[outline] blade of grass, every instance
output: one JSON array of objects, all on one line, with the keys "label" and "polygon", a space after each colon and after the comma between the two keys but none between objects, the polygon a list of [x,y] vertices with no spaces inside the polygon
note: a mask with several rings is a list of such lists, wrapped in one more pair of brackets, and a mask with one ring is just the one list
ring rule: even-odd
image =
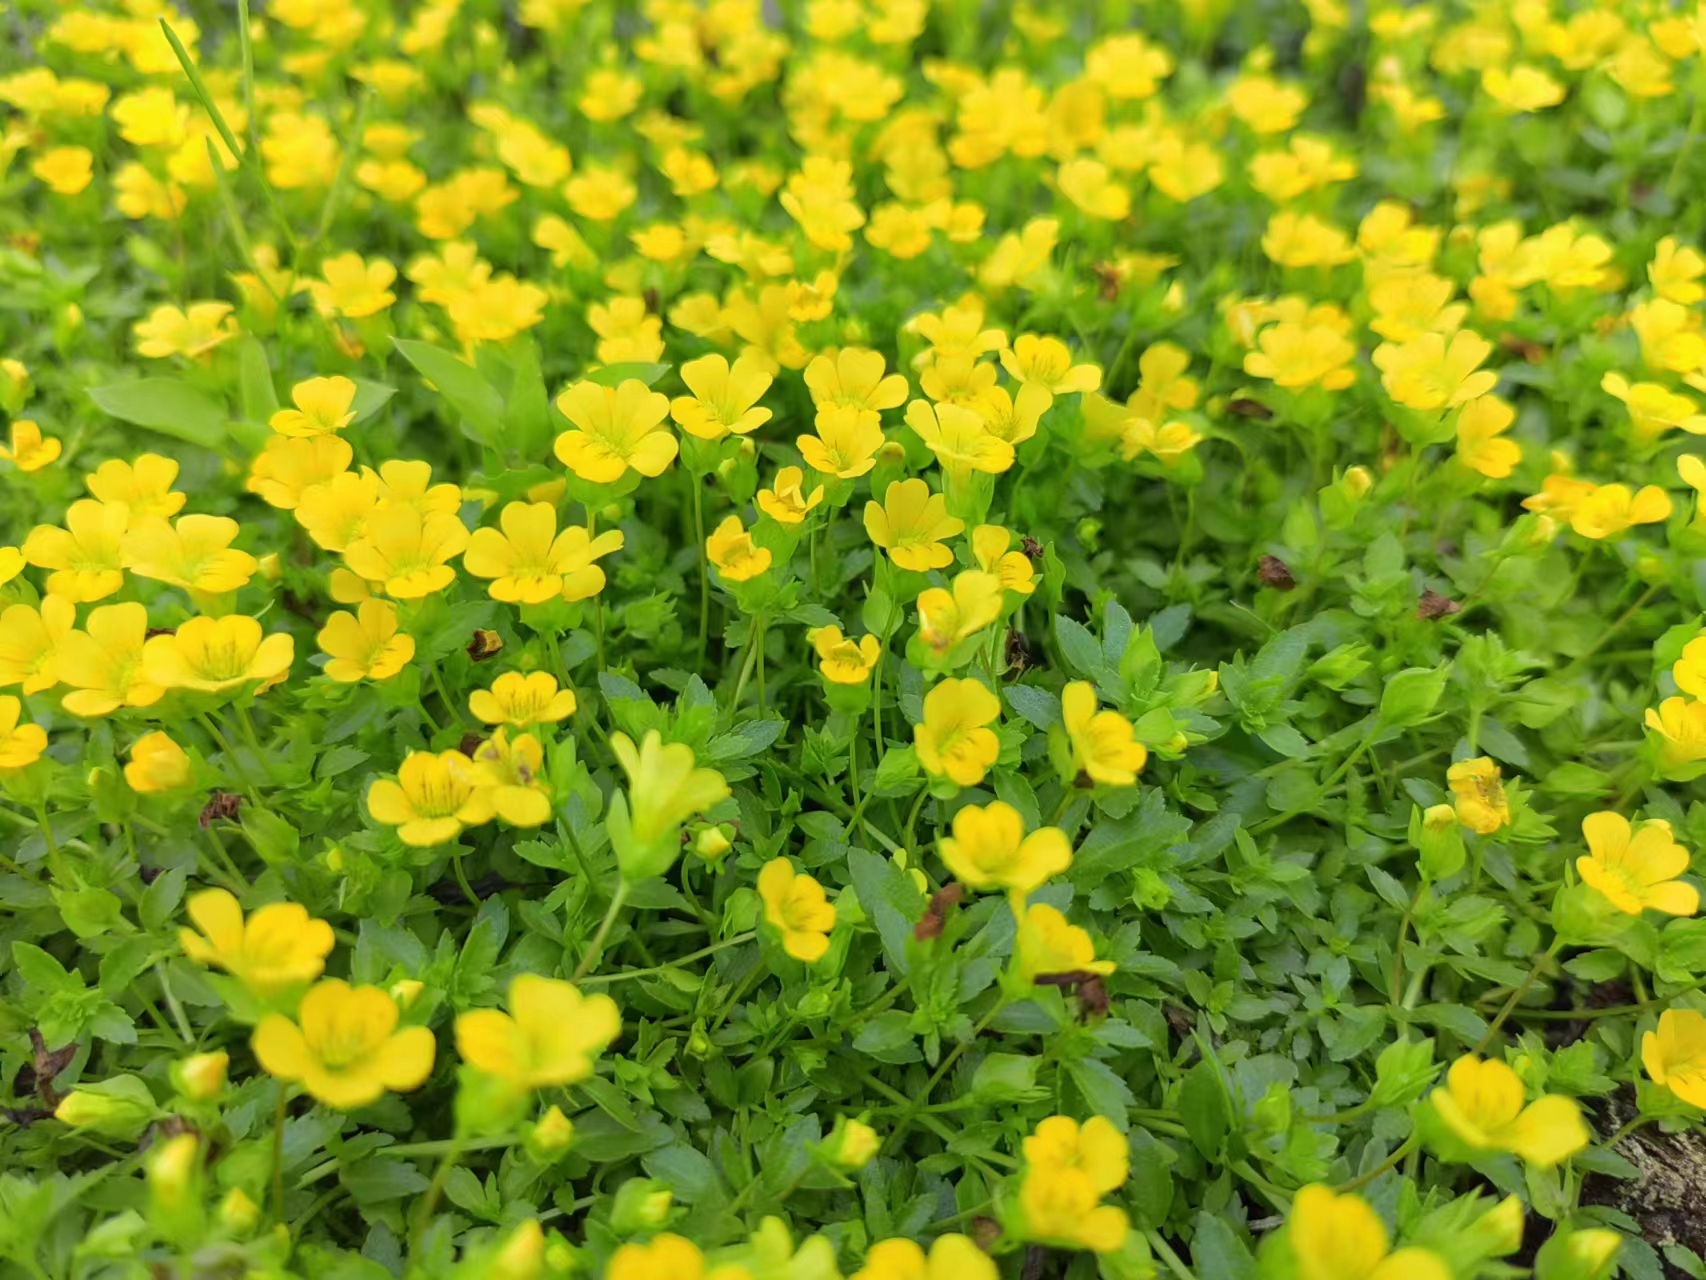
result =
[{"label": "blade of grass", "polygon": [[260,169],[253,149],[240,146],[233,132],[212,97],[181,40],[165,19],[161,17],[159,24],[201,104],[232,155],[238,158],[240,167],[250,172],[260,186],[272,215],[291,250],[293,262],[299,247],[297,239],[277,202],[276,195]]},{"label": "blade of grass", "polygon": [[372,90],[364,90],[361,94],[351,136],[346,143],[342,160],[321,209],[315,235],[315,242],[323,243],[347,188],[356,159],[359,155],[366,122],[373,97]]},{"label": "blade of grass", "polygon": [[275,304],[282,305],[284,300],[274,287],[268,273],[261,268],[248,238],[233,194],[226,183],[224,169],[216,146],[211,138],[204,138],[222,211],[245,264],[273,299]]}]

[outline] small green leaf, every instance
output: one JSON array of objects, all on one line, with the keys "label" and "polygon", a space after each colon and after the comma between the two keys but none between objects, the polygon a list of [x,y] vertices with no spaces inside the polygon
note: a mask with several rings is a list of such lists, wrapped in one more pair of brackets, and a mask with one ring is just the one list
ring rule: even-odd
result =
[{"label": "small green leaf", "polygon": [[219,449],[228,438],[228,414],[223,406],[203,392],[178,379],[164,378],[147,378],[88,389],[88,394],[96,405],[113,417],[210,449]]}]

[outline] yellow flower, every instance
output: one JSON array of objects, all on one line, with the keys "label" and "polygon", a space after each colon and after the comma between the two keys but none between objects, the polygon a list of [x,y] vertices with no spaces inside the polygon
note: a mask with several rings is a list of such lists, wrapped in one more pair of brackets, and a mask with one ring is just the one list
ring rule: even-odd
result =
[{"label": "yellow flower", "polygon": [[64,709],[71,714],[89,717],[104,716],[120,708],[153,706],[164,694],[164,689],[146,679],[143,667],[143,652],[148,626],[147,612],[142,604],[129,602],[92,609],[82,631],[70,631],[60,642],[54,669],[60,680],[75,689],[63,698]]},{"label": "yellow flower", "polygon": [[835,406],[880,412],[904,404],[908,393],[907,379],[900,373],[885,376],[885,360],[880,352],[858,347],[845,347],[836,352],[818,355],[805,367],[804,378],[815,405],[820,408]]},{"label": "yellow flower", "polygon": [[540,604],[554,598],[577,602],[598,594],[607,582],[603,569],[594,561],[623,547],[624,536],[620,530],[607,531],[593,538],[584,527],[571,526],[557,533],[555,508],[548,503],[510,502],[500,512],[501,533],[488,527],[474,530],[463,559],[463,567],[476,577],[494,579],[487,591],[495,599],[509,603]]},{"label": "yellow flower", "polygon": [[665,348],[661,336],[662,320],[650,313],[643,298],[625,296],[611,299],[608,304],[595,304],[588,308],[587,321],[600,339],[596,347],[597,360],[606,364],[655,361],[662,357]]},{"label": "yellow flower", "polygon": [[1283,210],[1271,215],[1260,244],[1266,256],[1279,266],[1291,268],[1327,268],[1349,262],[1356,256],[1349,238],[1343,230],[1311,214]]},{"label": "yellow flower", "polygon": [[509,741],[506,728],[500,726],[489,740],[476,749],[473,758],[476,782],[485,803],[506,825],[535,827],[549,820],[551,813],[551,789],[545,777],[543,748],[532,734],[518,734],[513,742]]},{"label": "yellow flower", "polygon": [[764,905],[766,921],[780,931],[783,947],[787,954],[809,964],[820,960],[829,950],[829,933],[834,927],[836,916],[835,907],[829,903],[822,885],[811,876],[796,872],[788,858],[776,858],[766,863],[758,876],[758,890]]},{"label": "yellow flower", "polygon": [[605,994],[584,995],[568,982],[525,972],[511,982],[507,997],[508,1013],[493,1009],[477,1009],[459,1015],[454,1026],[457,1049],[464,1061],[520,1090],[572,1085],[591,1076],[596,1058],[620,1035],[621,1021],[617,1004]]},{"label": "yellow flower", "polygon": [[285,437],[312,437],[336,433],[354,421],[356,414],[352,406],[358,389],[354,380],[341,376],[312,378],[296,383],[291,392],[293,408],[281,409],[270,415],[269,424],[274,431]]},{"label": "yellow flower", "polygon": [[1066,685],[1062,692],[1062,717],[1064,730],[1071,747],[1071,765],[1075,774],[1087,775],[1094,783],[1113,786],[1131,786],[1147,761],[1148,750],[1133,738],[1134,729],[1130,721],[1115,710],[1098,711],[1095,690],[1089,682],[1077,681]]},{"label": "yellow flower", "polygon": [[1282,134],[1292,128],[1309,101],[1303,90],[1294,85],[1282,83],[1264,74],[1246,72],[1237,79],[1227,92],[1227,103],[1235,115],[1257,134]]},{"label": "yellow flower", "polygon": [[673,831],[688,817],[711,808],[729,796],[728,784],[718,771],[697,767],[692,748],[682,743],[664,743],[656,729],[647,731],[638,747],[625,733],[611,734],[611,748],[629,778],[629,799],[633,834],[641,844],[648,844]]},{"label": "yellow flower", "polygon": [[250,1042],[261,1067],[279,1080],[300,1083],[314,1099],[337,1109],[354,1109],[375,1103],[388,1091],[409,1091],[420,1087],[431,1073],[437,1045],[430,1030],[421,1026],[398,1028],[399,1012],[393,997],[375,986],[352,987],[340,979],[324,979],[304,995],[296,1023],[279,1014],[268,1014],[256,1027]]},{"label": "yellow flower", "polygon": [[476,690],[469,696],[469,709],[476,718],[485,723],[524,728],[540,723],[555,723],[573,714],[578,703],[572,689],[559,689],[556,680],[548,673],[506,672],[497,677],[489,690]]},{"label": "yellow flower", "polygon": [[856,641],[843,635],[839,627],[831,625],[814,629],[806,636],[820,659],[820,670],[826,680],[842,685],[863,685],[882,655],[882,645],[876,636],[867,634]]},{"label": "yellow flower", "polygon": [[253,459],[245,485],[246,490],[256,494],[274,508],[296,511],[309,488],[325,485],[348,470],[353,459],[353,448],[338,436],[324,435],[305,438],[289,438],[275,434],[269,438],[262,452]]},{"label": "yellow flower", "polygon": [[167,358],[175,355],[193,359],[205,357],[216,347],[238,336],[238,328],[229,303],[208,301],[192,303],[185,309],[167,305],[157,306],[145,319],[132,326],[137,353],[147,358]]},{"label": "yellow flower", "polygon": [[190,784],[193,775],[190,760],[181,747],[166,732],[154,731],[142,736],[131,747],[129,760],[123,768],[125,780],[132,790],[140,794],[153,794],[177,789]]},{"label": "yellow flower", "polygon": [[360,472],[343,471],[323,483],[309,485],[301,491],[294,509],[295,518],[317,545],[328,551],[342,552],[363,535],[379,502],[380,476],[364,467]]},{"label": "yellow flower", "polygon": [[1253,376],[1266,378],[1285,388],[1321,387],[1330,391],[1341,390],[1355,384],[1356,374],[1351,365],[1356,353],[1355,345],[1342,333],[1329,326],[1287,321],[1262,328],[1257,340],[1259,349],[1245,355],[1243,365],[1245,372]]},{"label": "yellow flower", "polygon": [[180,471],[177,460],[145,452],[133,461],[112,459],[102,463],[84,478],[88,490],[100,503],[126,506],[131,527],[150,519],[172,517],[180,511],[188,496],[171,488]]},{"label": "yellow flower", "polygon": [[438,752],[409,752],[398,769],[396,780],[380,778],[372,783],[367,794],[367,808],[375,821],[398,828],[398,837],[409,846],[427,848],[453,841],[465,827],[489,822],[492,812],[471,759],[456,750]]},{"label": "yellow flower", "polygon": [[1518,114],[1542,110],[1561,102],[1565,94],[1564,86],[1540,69],[1530,65],[1519,64],[1508,67],[1502,65],[1486,67],[1481,73],[1482,89],[1507,113]]},{"label": "yellow flower", "polygon": [[1658,296],[1683,306],[1691,306],[1706,299],[1706,286],[1699,283],[1706,272],[1706,257],[1692,248],[1681,246],[1675,236],[1665,236],[1655,247],[1654,256],[1648,267],[1648,278]]},{"label": "yellow flower", "polygon": [[190,895],[185,909],[195,928],[179,928],[179,943],[186,955],[197,963],[224,969],[258,996],[267,997],[308,985],[322,974],[325,958],[336,943],[330,924],[312,917],[299,903],[277,902],[262,906],[245,918],[237,899],[224,889],[209,889]]},{"label": "yellow flower", "polygon": [[994,693],[975,679],[946,679],[935,685],[923,699],[923,719],[914,727],[914,743],[920,765],[932,776],[946,777],[961,787],[977,786],[1000,755],[1000,740],[989,726],[1000,718],[1000,701]]},{"label": "yellow flower", "polygon": [[1544,1168],[1559,1164],[1588,1145],[1591,1137],[1575,1100],[1559,1095],[1546,1095],[1525,1106],[1523,1083],[1514,1070],[1502,1061],[1483,1060],[1469,1053],[1456,1060],[1448,1072],[1446,1085],[1430,1094],[1431,1106],[1454,1137],[1473,1150],[1509,1151],[1528,1163]]},{"label": "yellow flower", "polygon": [[1028,985],[1043,975],[1070,973],[1111,974],[1117,969],[1113,961],[1096,961],[1092,940],[1086,931],[1070,923],[1062,912],[1047,904],[1038,903],[1028,906],[1019,924],[1016,946],[1020,981]]},{"label": "yellow flower", "polygon": [[1072,849],[1066,834],[1056,827],[1043,827],[1025,836],[1020,813],[1005,802],[996,801],[986,806],[967,805],[955,812],[951,835],[940,840],[943,861],[957,879],[972,889],[1005,888],[1019,895],[1029,895],[1054,875],[1067,869],[1072,863]]},{"label": "yellow flower", "polygon": [[397,277],[396,267],[390,262],[378,257],[366,261],[356,252],[346,252],[325,259],[321,265],[322,279],[308,279],[307,286],[318,312],[327,317],[363,318],[384,311],[396,300],[390,287]]},{"label": "yellow flower", "polygon": [[87,603],[104,598],[120,589],[124,581],[122,540],[128,526],[128,510],[123,507],[86,499],[73,502],[66,510],[65,527],[37,526],[26,537],[20,549],[26,560],[35,567],[52,570],[46,581],[47,592],[75,603]]},{"label": "yellow flower", "polygon": [[1447,338],[1442,334],[1429,332],[1402,344],[1383,343],[1373,352],[1372,360],[1382,371],[1382,383],[1388,395],[1399,404],[1422,411],[1452,408],[1489,393],[1497,383],[1496,373],[1477,369],[1492,350],[1490,342],[1470,330],[1461,330]]},{"label": "yellow flower", "polygon": [[1662,522],[1672,514],[1672,502],[1667,492],[1650,484],[1634,492],[1622,484],[1597,485],[1574,507],[1569,516],[1571,527],[1580,535],[1595,540],[1617,536],[1635,525]]},{"label": "yellow flower", "polygon": [[282,631],[263,638],[261,623],[246,615],[229,615],[217,618],[192,617],[171,634],[157,635],[147,640],[142,655],[147,680],[166,689],[187,689],[204,692],[219,692],[253,681],[263,681],[268,688],[287,674],[294,659],[294,640]]},{"label": "yellow flower", "polygon": [[[1129,1148],[1125,1137],[1105,1117],[1095,1116],[1081,1125],[1069,1117],[1056,1115],[1040,1121],[1034,1132],[1023,1140],[1023,1154],[1029,1173],[1044,1173],[1073,1170],[1083,1174],[1097,1194],[1107,1194],[1125,1183],[1129,1170]],[[1053,909],[1034,906],[1031,911]]]},{"label": "yellow flower", "polygon": [[1706,1109],[1706,1016],[1693,1009],[1668,1009],[1660,1014],[1656,1031],[1648,1031],[1642,1036],[1641,1053],[1643,1066],[1654,1083],[1668,1088],[1680,1099],[1692,1106]]},{"label": "yellow flower", "polygon": [[1447,771],[1448,788],[1452,791],[1458,820],[1462,825],[1479,834],[1490,834],[1511,822],[1511,814],[1498,765],[1487,756],[1455,762]]},{"label": "yellow flower", "polygon": [[681,365],[679,373],[693,395],[678,397],[670,404],[670,415],[688,433],[700,439],[714,441],[730,434],[746,436],[772,418],[771,411],[757,404],[774,379],[758,360],[749,355],[740,355],[731,367],[725,357],[712,353]]},{"label": "yellow flower", "polygon": [[956,575],[951,591],[941,588],[930,588],[921,593],[917,601],[920,639],[939,655],[946,654],[957,644],[973,635],[1000,617],[1004,601],[1004,588],[1000,579],[994,575],[980,570],[968,570]]},{"label": "yellow flower", "polygon": [[703,1254],[697,1245],[682,1237],[665,1232],[644,1243],[632,1242],[621,1245],[610,1258],[603,1280],[752,1280],[746,1267],[730,1264],[707,1269]]},{"label": "yellow flower", "polygon": [[417,599],[443,590],[455,580],[456,571],[447,561],[464,552],[470,535],[458,516],[451,514],[423,514],[414,506],[387,504],[372,511],[363,533],[348,545],[343,555],[348,569],[368,582],[380,584],[383,590],[396,599]]},{"label": "yellow flower", "polygon": [[76,606],[64,597],[50,594],[42,599],[39,606],[13,605],[0,612],[0,686],[21,685],[25,694],[37,693],[52,687],[59,682],[57,663],[61,646],[74,627]]},{"label": "yellow flower", "polygon": [[999,579],[1004,589],[1025,596],[1033,595],[1037,579],[1030,557],[1024,551],[1009,551],[1013,535],[1005,527],[993,525],[980,525],[973,530],[971,540],[973,557],[978,569]]},{"label": "yellow flower", "polygon": [[374,598],[362,601],[356,614],[340,611],[332,613],[317,637],[318,647],[329,657],[323,671],[332,679],[344,683],[354,683],[364,679],[385,680],[397,674],[413,659],[416,649],[414,638],[400,631],[397,606],[388,601]]},{"label": "yellow flower", "polygon": [[86,189],[93,177],[93,157],[91,152],[81,146],[63,146],[46,149],[31,163],[30,172],[57,195],[73,196]]},{"label": "yellow flower", "polygon": [[1706,759],[1706,701],[1698,701],[1674,696],[1664,700],[1657,709],[1649,708],[1645,714],[1645,723],[1657,739],[1659,748],[1658,756],[1661,769],[1671,772],[1686,768]]},{"label": "yellow flower", "polygon": [[1627,915],[1639,915],[1648,908],[1673,916],[1691,916],[1700,908],[1697,888],[1677,878],[1689,870],[1690,857],[1686,849],[1675,841],[1670,824],[1662,819],[1649,820],[1634,829],[1624,816],[1603,810],[1585,817],[1581,827],[1590,852],[1575,862],[1583,881]]},{"label": "yellow flower", "polygon": [[819,483],[808,497],[803,490],[804,472],[800,467],[788,466],[779,469],[771,488],[758,490],[755,500],[759,511],[784,525],[796,525],[802,523],[807,515],[821,503],[825,495],[824,486]]},{"label": "yellow flower", "polygon": [[1000,1280],[996,1262],[965,1235],[953,1234],[940,1235],[931,1243],[928,1254],[913,1240],[902,1238],[888,1239],[872,1245],[866,1255],[864,1265],[850,1280]]},{"label": "yellow flower", "polygon": [[982,416],[974,410],[952,404],[932,405],[926,400],[913,400],[908,406],[906,418],[908,424],[930,450],[946,475],[964,477],[975,471],[998,475],[1011,467],[1015,457],[1013,446],[990,431]]},{"label": "yellow flower", "polygon": [[1695,402],[1687,396],[1675,393],[1658,383],[1646,382],[1631,383],[1620,373],[1612,371],[1605,374],[1601,382],[1602,389],[1625,404],[1631,421],[1636,439],[1642,442],[1650,442],[1670,430],[1679,428],[1693,435],[1706,434],[1706,416],[1700,413]]},{"label": "yellow flower", "polygon": [[874,468],[876,452],[886,442],[877,412],[848,405],[819,405],[815,425],[817,434],[797,436],[796,443],[807,465],[822,474],[848,479],[864,475]]},{"label": "yellow flower", "polygon": [[1073,364],[1070,349],[1058,338],[1027,333],[1019,336],[1010,347],[1000,353],[1001,363],[1010,375],[1023,384],[1039,386],[1055,395],[1098,391],[1102,381],[1102,370],[1094,364]]},{"label": "yellow flower", "polygon": [[1515,412],[1507,402],[1495,395],[1483,395],[1461,406],[1456,425],[1456,457],[1461,464],[1484,477],[1499,479],[1508,477],[1522,458],[1520,446],[1502,435],[1514,422]]},{"label": "yellow flower", "polygon": [[1130,1225],[1126,1213],[1117,1207],[1099,1204],[1100,1196],[1089,1178],[1081,1170],[1067,1168],[1027,1173],[1019,1190],[1019,1208],[1024,1220],[1026,1238],[1070,1248],[1081,1248],[1100,1253],[1114,1251],[1124,1242]]},{"label": "yellow flower", "polygon": [[1451,1270],[1436,1254],[1415,1246],[1392,1251],[1386,1226],[1368,1203],[1352,1193],[1340,1194],[1321,1184],[1310,1184],[1298,1190],[1286,1227],[1286,1240],[1294,1261],[1297,1280],[1451,1280]]},{"label": "yellow flower", "polygon": [[57,438],[44,436],[37,423],[30,419],[18,418],[12,421],[9,432],[9,444],[0,444],[0,460],[12,462],[21,472],[30,473],[46,467],[60,456],[63,444]]},{"label": "yellow flower", "polygon": [[226,517],[192,514],[179,517],[173,524],[160,517],[132,526],[121,541],[124,566],[139,577],[161,581],[188,591],[210,595],[234,591],[245,585],[258,567],[256,558],[230,546],[241,530],[236,521]]},{"label": "yellow flower", "polygon": [[933,494],[925,480],[914,478],[890,484],[885,492],[882,503],[868,502],[864,513],[865,528],[873,543],[887,551],[892,561],[903,569],[922,571],[946,567],[954,561],[953,551],[941,541],[963,531],[964,521],[947,514],[945,496]]},{"label": "yellow flower", "polygon": [[614,389],[583,380],[559,394],[555,404],[577,429],[560,434],[555,440],[555,456],[579,478],[594,483],[614,483],[631,468],[646,478],[660,475],[675,458],[679,447],[676,438],[661,425],[670,408],[668,397],[650,390],[640,379],[627,379]]},{"label": "yellow flower", "polygon": [[0,775],[26,767],[39,759],[47,744],[47,734],[41,726],[28,721],[20,723],[23,707],[21,700],[9,695],[0,695]]},{"label": "yellow flower", "polygon": [[717,570],[720,578],[726,582],[738,582],[750,580],[766,572],[772,564],[772,554],[769,549],[756,545],[736,514],[724,519],[707,539],[705,549],[708,560]]}]

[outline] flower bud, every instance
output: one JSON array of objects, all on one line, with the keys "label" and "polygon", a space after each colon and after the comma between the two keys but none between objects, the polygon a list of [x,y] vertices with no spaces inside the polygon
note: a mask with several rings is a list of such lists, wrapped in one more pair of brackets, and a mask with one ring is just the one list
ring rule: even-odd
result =
[{"label": "flower bud", "polygon": [[1507,1197],[1473,1223],[1468,1230],[1476,1239],[1481,1255],[1492,1257],[1508,1255],[1522,1246],[1526,1211],[1520,1198],[1513,1195]]},{"label": "flower bud", "polygon": [[1160,874],[1151,867],[1138,867],[1133,874],[1134,889],[1133,898],[1136,905],[1144,909],[1157,910],[1165,908],[1171,901],[1172,891]]},{"label": "flower bud", "polygon": [[573,1141],[574,1131],[572,1123],[554,1103],[541,1116],[527,1131],[525,1139],[525,1151],[539,1165],[551,1165],[566,1152]]},{"label": "flower bud", "polygon": [[861,1121],[845,1117],[840,1117],[821,1149],[823,1158],[834,1167],[846,1170],[856,1170],[861,1168],[877,1155],[881,1143],[874,1129]]},{"label": "flower bud", "polygon": [[485,1274],[491,1280],[531,1280],[540,1274],[544,1267],[546,1243],[542,1227],[537,1220],[528,1220],[516,1228],[492,1257]]},{"label": "flower bud", "polygon": [[731,835],[733,831],[725,824],[703,826],[694,838],[693,851],[698,857],[708,862],[714,862],[722,858],[732,847]]},{"label": "flower bud", "polygon": [[1374,478],[1366,466],[1356,465],[1347,469],[1339,481],[1340,488],[1346,498],[1352,501],[1360,501],[1374,486]]},{"label": "flower bud", "polygon": [[326,850],[324,857],[327,869],[335,874],[340,874],[345,870],[346,860],[344,852],[340,846],[334,845]]},{"label": "flower bud", "polygon": [[192,1055],[174,1064],[171,1072],[174,1085],[185,1098],[194,1101],[207,1101],[218,1095],[226,1085],[229,1056],[224,1050]]},{"label": "flower bud", "polygon": [[218,1221],[222,1230],[233,1236],[245,1236],[252,1232],[259,1220],[260,1210],[256,1202],[240,1188],[232,1188],[220,1202],[217,1212]]},{"label": "flower bud", "polygon": [[667,1221],[672,1207],[672,1195],[667,1186],[650,1178],[630,1178],[617,1189],[611,1213],[610,1226],[620,1235],[626,1236],[657,1229]]},{"label": "flower bud", "polygon": [[124,1075],[91,1085],[78,1087],[64,1097],[53,1112],[56,1119],[74,1128],[113,1138],[133,1138],[157,1116],[158,1109],[146,1085],[136,1076]]},{"label": "flower bud", "polygon": [[30,375],[25,365],[15,358],[0,359],[0,408],[10,415],[16,415],[28,400],[31,388]]},{"label": "flower bud", "polygon": [[402,979],[392,984],[388,992],[401,1010],[406,1011],[414,1005],[425,989],[425,984],[419,980],[409,979]]},{"label": "flower bud", "polygon": [[610,503],[603,507],[598,514],[601,522],[607,524],[615,524],[619,522],[623,513],[621,505],[616,503]]},{"label": "flower bud", "polygon": [[1621,1244],[1621,1238],[1617,1232],[1608,1229],[1592,1228],[1575,1231],[1561,1231],[1553,1235],[1541,1248],[1536,1258],[1534,1272],[1536,1280],[1602,1280],[1610,1274]]},{"label": "flower bud", "polygon": [[1450,803],[1430,806],[1425,812],[1413,805],[1409,829],[1409,838],[1418,851],[1421,870],[1428,881],[1437,882],[1456,874],[1464,864],[1466,853],[1455,809]]},{"label": "flower bud", "polygon": [[152,1209],[159,1226],[167,1235],[186,1240],[199,1232],[202,1225],[202,1155],[199,1136],[193,1133],[182,1133],[156,1144],[149,1152],[145,1167]]}]

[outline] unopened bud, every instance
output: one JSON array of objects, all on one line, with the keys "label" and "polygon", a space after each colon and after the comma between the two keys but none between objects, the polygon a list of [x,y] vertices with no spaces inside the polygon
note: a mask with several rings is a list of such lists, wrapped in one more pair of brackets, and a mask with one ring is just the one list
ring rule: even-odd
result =
[{"label": "unopened bud", "polygon": [[195,1054],[176,1063],[172,1069],[172,1078],[179,1092],[190,1101],[207,1101],[218,1095],[226,1085],[229,1056],[224,1050]]},{"label": "unopened bud", "polygon": [[72,1127],[115,1138],[133,1138],[153,1120],[158,1110],[146,1085],[135,1076],[121,1076],[90,1086],[76,1088],[59,1102],[54,1112],[54,1118]]},{"label": "unopened bud", "polygon": [[281,575],[281,565],[279,555],[275,552],[260,556],[257,561],[257,571],[265,581],[277,581]]},{"label": "unopened bud", "polygon": [[732,843],[723,825],[708,825],[700,829],[694,841],[693,850],[696,856],[708,862],[713,862],[723,857],[732,848]]},{"label": "unopened bud", "polygon": [[672,1194],[666,1185],[648,1178],[630,1178],[617,1189],[610,1220],[612,1229],[624,1236],[655,1229],[665,1223],[672,1207]]},{"label": "unopened bud", "polygon": [[425,984],[419,980],[403,979],[393,984],[389,989],[389,993],[400,1009],[406,1011],[412,1007],[425,989]]},{"label": "unopened bud", "polygon": [[1358,465],[1347,468],[1340,481],[1340,486],[1346,497],[1353,501],[1361,500],[1371,489],[1374,483],[1373,476],[1365,466]]},{"label": "unopened bud", "polygon": [[567,1151],[573,1140],[574,1126],[557,1105],[551,1105],[526,1134],[525,1148],[529,1156],[538,1164],[547,1165],[553,1163]]},{"label": "unopened bud", "polygon": [[493,1256],[486,1273],[490,1280],[531,1280],[540,1274],[544,1267],[546,1243],[542,1227],[537,1220],[529,1220],[517,1227]]},{"label": "unopened bud", "polygon": [[220,1202],[217,1212],[219,1224],[226,1233],[233,1236],[247,1236],[259,1222],[260,1208],[241,1188],[232,1188]]},{"label": "unopened bud", "polygon": [[843,1170],[858,1170],[874,1158],[880,1148],[880,1141],[874,1129],[862,1121],[844,1116],[840,1118],[822,1147],[823,1158],[830,1164]]},{"label": "unopened bud", "polygon": [[197,1186],[201,1157],[199,1137],[193,1133],[182,1133],[157,1144],[150,1152],[146,1166],[147,1182],[154,1205],[167,1214],[179,1214],[197,1200]]},{"label": "unopened bud", "polygon": [[1429,881],[1436,882],[1456,874],[1464,865],[1466,852],[1455,810],[1451,804],[1437,804],[1424,811],[1413,805],[1409,833],[1412,844],[1416,847],[1422,872]]}]

